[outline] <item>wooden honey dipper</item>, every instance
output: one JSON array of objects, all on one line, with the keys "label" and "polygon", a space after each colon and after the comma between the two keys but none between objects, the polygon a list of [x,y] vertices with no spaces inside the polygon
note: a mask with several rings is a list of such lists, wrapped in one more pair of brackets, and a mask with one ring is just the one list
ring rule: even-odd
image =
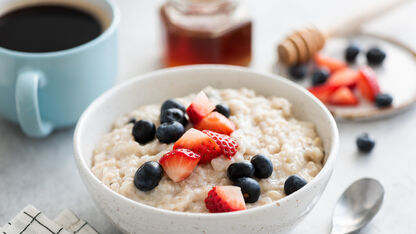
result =
[{"label": "wooden honey dipper", "polygon": [[382,4],[355,15],[339,23],[325,29],[312,26],[297,30],[288,36],[279,44],[277,49],[279,60],[282,63],[288,65],[292,65],[305,62],[312,58],[317,52],[323,48],[327,39],[334,36],[341,36],[355,31],[364,23],[402,4],[403,3],[413,1],[411,0],[390,0]]}]

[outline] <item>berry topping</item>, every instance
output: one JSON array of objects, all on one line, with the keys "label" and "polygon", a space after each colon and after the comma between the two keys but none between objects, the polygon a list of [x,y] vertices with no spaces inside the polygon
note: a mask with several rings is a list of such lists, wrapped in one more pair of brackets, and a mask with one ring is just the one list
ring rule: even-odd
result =
[{"label": "berry topping", "polygon": [[128,119],[130,120],[126,123],[129,124],[131,123],[134,124],[136,123],[136,119],[134,118],[130,118],[132,119]]},{"label": "berry topping", "polygon": [[200,131],[193,128],[191,128],[174,144],[173,149],[185,148],[193,151],[201,156],[199,163],[209,163],[212,159],[217,157],[221,154],[221,150],[218,144],[212,138]]},{"label": "berry topping", "polygon": [[353,106],[359,104],[359,100],[358,99],[352,91],[347,87],[342,87],[338,89],[329,97],[328,103],[333,105],[348,106]]},{"label": "berry topping", "polygon": [[247,177],[243,177],[235,180],[234,185],[240,187],[243,194],[244,200],[248,203],[252,203],[256,202],[259,198],[260,194],[260,187],[259,183],[255,180],[251,178]]},{"label": "berry topping", "polygon": [[237,141],[227,135],[218,133],[212,131],[206,130],[201,131],[206,134],[216,142],[219,146],[221,150],[223,155],[224,155],[230,159],[237,153],[238,145]]},{"label": "berry topping", "polygon": [[138,120],[134,125],[132,130],[132,134],[136,142],[138,142],[140,144],[145,144],[153,140],[154,139],[156,130],[155,127],[154,123],[151,122],[146,120]]},{"label": "berry topping", "polygon": [[289,69],[289,73],[291,77],[295,79],[300,80],[304,78],[307,72],[307,66],[303,64],[297,64],[295,65],[290,67]]},{"label": "berry topping", "polygon": [[356,142],[356,144],[358,148],[361,152],[368,153],[374,148],[375,144],[375,140],[366,133],[363,134],[357,137]]},{"label": "berry topping", "polygon": [[165,143],[170,143],[174,142],[180,138],[184,133],[185,131],[184,127],[181,123],[177,122],[164,122],[166,123],[162,123],[157,129],[156,132],[156,136],[160,142]]},{"label": "berry topping", "polygon": [[297,175],[290,175],[286,180],[284,184],[284,190],[286,195],[289,195],[297,191],[307,184],[307,181],[301,177]]},{"label": "berry topping", "polygon": [[317,54],[316,56],[315,54],[314,60],[316,64],[319,68],[328,68],[331,73],[336,71],[347,67],[347,64],[344,62],[321,54]]},{"label": "berry topping", "polygon": [[190,121],[194,124],[198,123],[201,120],[215,109],[215,106],[214,106],[203,92],[200,92],[195,98],[189,107],[187,108],[186,113],[188,114]]},{"label": "berry topping", "polygon": [[246,177],[252,177],[254,174],[255,170],[253,166],[250,162],[244,162],[246,161],[242,162],[233,163],[228,167],[227,171],[227,175],[230,180],[234,181],[239,178]]},{"label": "berry topping", "polygon": [[255,170],[255,174],[254,172],[255,177],[260,178],[266,178],[270,177],[273,172],[273,165],[271,160],[267,157],[263,155],[254,155],[256,156],[252,157],[250,161],[253,166]]},{"label": "berry topping", "polygon": [[375,98],[375,103],[377,107],[382,108],[391,106],[393,101],[393,97],[389,94],[383,93],[379,93],[381,94],[377,94]]},{"label": "berry topping", "polygon": [[376,75],[373,70],[369,67],[364,67],[359,70],[360,75],[357,83],[357,87],[361,94],[368,100],[372,102],[375,100],[376,95],[380,93],[380,88],[377,80]]},{"label": "berry topping", "polygon": [[217,112],[212,112],[197,123],[194,127],[199,130],[210,130],[219,133],[229,135],[235,130],[235,126],[233,122],[232,122],[227,118],[223,115]]},{"label": "berry topping", "polygon": [[322,85],[314,87],[308,89],[314,96],[324,103],[328,103],[329,99],[331,95],[337,88],[337,87],[326,85],[328,84],[323,84],[325,85]]},{"label": "berry topping", "polygon": [[217,186],[208,192],[208,195],[205,200],[206,207],[210,213],[229,212],[243,210],[247,209],[246,208],[243,196],[240,188],[236,186]]},{"label": "berry topping", "polygon": [[327,83],[328,85],[337,87],[346,86],[353,88],[356,84],[358,80],[360,75],[358,71],[353,70],[349,68],[344,68],[346,69],[340,69],[333,73],[329,78]]},{"label": "berry topping", "polygon": [[160,122],[163,123],[167,122],[171,122],[175,121],[180,123],[184,126],[186,126],[188,122],[184,112],[181,110],[177,108],[171,108],[161,112],[160,118]]},{"label": "berry topping", "polygon": [[183,112],[185,113],[186,111],[185,107],[183,106],[185,105],[183,105],[177,101],[172,99],[170,99],[166,100],[162,105],[161,108],[161,112],[162,112],[168,109],[175,108],[179,109]]},{"label": "berry topping", "polygon": [[356,44],[352,44],[348,46],[345,51],[345,60],[350,63],[356,62],[355,61],[360,51],[360,49],[358,45]]},{"label": "berry topping", "polygon": [[139,190],[144,191],[149,191],[155,188],[159,183],[163,175],[163,169],[159,163],[152,161],[148,161],[150,162],[145,162],[136,172],[134,178],[134,184]]},{"label": "berry topping", "polygon": [[177,149],[167,153],[163,155],[159,162],[170,179],[175,182],[179,182],[187,178],[191,174],[193,170],[197,165],[201,157],[197,154],[190,150],[186,149]]},{"label": "berry topping", "polygon": [[325,68],[320,68],[315,70],[312,75],[312,85],[315,86],[323,84],[326,82],[330,74],[329,70]]},{"label": "berry topping", "polygon": [[222,114],[226,117],[229,118],[230,114],[230,110],[228,106],[224,104],[217,104],[215,107],[215,111],[216,111]]},{"label": "berry topping", "polygon": [[382,50],[379,48],[375,47],[370,49],[369,49],[366,55],[368,63],[368,64],[373,65],[378,65],[382,64],[382,63],[386,57],[386,53]]}]

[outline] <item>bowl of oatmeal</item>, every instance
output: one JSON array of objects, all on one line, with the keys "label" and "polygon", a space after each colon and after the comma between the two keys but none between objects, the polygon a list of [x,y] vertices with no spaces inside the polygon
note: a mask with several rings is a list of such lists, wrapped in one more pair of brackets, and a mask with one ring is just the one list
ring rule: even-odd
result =
[{"label": "bowl of oatmeal", "polygon": [[267,233],[286,233],[298,224],[315,205],[325,188],[333,170],[338,144],[338,134],[336,124],[328,110],[315,98],[302,88],[282,78],[237,67],[214,65],[199,65],[157,71],[130,80],[108,91],[91,104],[78,122],[74,137],[74,153],[79,172],[89,192],[103,212],[122,230],[129,233],[177,233],[229,233],[233,232],[248,233],[260,232]]}]

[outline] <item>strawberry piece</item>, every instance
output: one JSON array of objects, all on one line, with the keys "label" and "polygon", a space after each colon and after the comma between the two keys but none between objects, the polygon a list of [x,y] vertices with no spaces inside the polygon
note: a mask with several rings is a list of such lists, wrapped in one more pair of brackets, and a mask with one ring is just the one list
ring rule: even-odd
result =
[{"label": "strawberry piece", "polygon": [[201,156],[199,163],[208,163],[214,158],[218,157],[221,153],[221,147],[217,144],[215,140],[210,137],[202,132],[193,128],[191,128],[174,144],[173,149],[185,148],[193,151]]},{"label": "strawberry piece", "polygon": [[175,182],[179,182],[183,180],[189,176],[197,165],[201,158],[199,155],[190,150],[186,149],[178,149],[169,152],[162,156],[159,162],[170,179],[171,179]]},{"label": "strawberry piece", "polygon": [[205,200],[206,207],[210,213],[229,212],[242,210],[246,209],[244,198],[240,187],[234,186],[217,186],[208,192],[208,195]]},{"label": "strawberry piece", "polygon": [[325,84],[323,85],[312,87],[308,89],[309,91],[310,92],[322,102],[324,103],[328,103],[329,99],[329,98],[333,92],[338,88],[334,86],[330,86],[326,84]]},{"label": "strawberry piece", "polygon": [[359,70],[360,75],[357,83],[357,87],[361,94],[368,100],[372,102],[374,102],[376,95],[380,93],[380,89],[376,76],[375,72],[369,67],[364,67]]},{"label": "strawberry piece", "polygon": [[215,109],[215,107],[210,101],[206,95],[202,92],[200,92],[195,98],[191,104],[187,109],[186,111],[189,117],[190,121],[194,124],[198,123],[199,121],[210,113]]},{"label": "strawberry piece", "polygon": [[321,68],[325,67],[325,68],[329,69],[331,73],[343,68],[346,68],[348,65],[344,61],[338,60],[334,58],[320,54],[316,54],[318,55],[315,55],[314,60],[317,66]]},{"label": "strawberry piece", "polygon": [[346,86],[350,88],[354,88],[359,78],[360,74],[358,71],[349,68],[345,68],[336,71],[330,76],[327,83],[329,86],[333,86],[337,87]]},{"label": "strawberry piece", "polygon": [[229,135],[235,130],[235,126],[233,122],[232,122],[227,118],[223,115],[219,113],[214,111],[205,117],[195,125],[194,126],[196,129],[201,130],[210,130],[219,133]]},{"label": "strawberry piece", "polygon": [[219,145],[223,154],[230,159],[237,153],[238,145],[237,141],[232,138],[229,136],[224,134],[220,134],[212,131],[207,130],[203,130],[202,132],[209,136],[212,139]]},{"label": "strawberry piece", "polygon": [[347,88],[349,87],[343,86],[345,87],[341,87],[334,92],[329,98],[329,104],[337,105],[348,106],[356,105],[359,103],[358,99],[354,94],[351,89]]}]

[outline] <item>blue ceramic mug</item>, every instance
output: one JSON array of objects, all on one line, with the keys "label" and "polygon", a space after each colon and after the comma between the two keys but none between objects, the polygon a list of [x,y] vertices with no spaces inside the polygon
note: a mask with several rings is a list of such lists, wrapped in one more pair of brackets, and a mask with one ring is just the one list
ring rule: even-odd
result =
[{"label": "blue ceramic mug", "polygon": [[14,9],[36,4],[49,3],[65,5],[80,8],[92,14],[99,20],[103,27],[103,32],[96,38],[86,43],[73,48],[54,52],[36,53],[15,51],[0,47],[0,115],[9,120],[18,123],[26,135],[34,137],[44,137],[51,133],[53,129],[65,127],[75,124],[82,112],[95,98],[113,85],[117,74],[117,35],[119,20],[119,13],[116,7],[107,0],[7,0],[0,3],[0,14]]}]

